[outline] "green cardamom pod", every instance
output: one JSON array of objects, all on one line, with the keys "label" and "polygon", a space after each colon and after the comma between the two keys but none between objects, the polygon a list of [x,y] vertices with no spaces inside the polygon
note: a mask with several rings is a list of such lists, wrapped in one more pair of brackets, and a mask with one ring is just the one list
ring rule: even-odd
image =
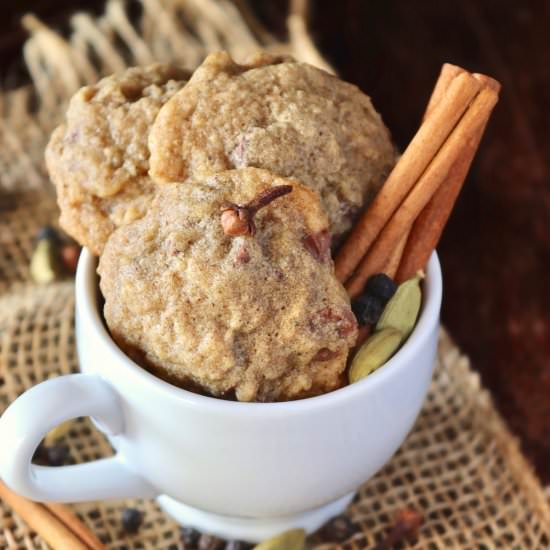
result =
[{"label": "green cardamom pod", "polygon": [[52,282],[57,278],[58,272],[58,255],[57,244],[53,239],[47,238],[43,238],[38,240],[31,259],[30,268],[30,273],[32,278],[36,283],[45,284]]},{"label": "green cardamom pod", "polygon": [[403,334],[399,330],[390,327],[378,331],[371,335],[361,347],[353,359],[349,372],[349,380],[352,384],[365,377],[381,366],[390,359],[400,346],[403,340]]},{"label": "green cardamom pod", "polygon": [[305,531],[302,529],[292,529],[267,540],[255,546],[253,550],[304,550],[305,546]]},{"label": "green cardamom pod", "polygon": [[417,276],[406,281],[399,285],[393,297],[388,301],[376,326],[377,331],[390,327],[399,330],[406,339],[414,328],[421,307],[422,295],[420,284],[420,277]]}]

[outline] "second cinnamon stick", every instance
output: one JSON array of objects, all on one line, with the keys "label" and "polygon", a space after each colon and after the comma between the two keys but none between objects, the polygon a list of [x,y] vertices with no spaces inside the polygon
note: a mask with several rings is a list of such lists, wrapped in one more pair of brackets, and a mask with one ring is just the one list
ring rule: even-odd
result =
[{"label": "second cinnamon stick", "polygon": [[348,238],[339,251],[335,261],[335,274],[340,281],[344,282],[350,277],[385,225],[397,209],[447,138],[479,89],[480,85],[469,73],[463,73],[454,78],[445,97],[434,109],[431,115],[421,126],[365,214],[359,219]]},{"label": "second cinnamon stick", "polygon": [[424,115],[424,120],[431,114],[437,105],[441,102],[448,91],[451,83],[455,77],[462,73],[466,73],[467,71],[460,67],[446,62],[442,67],[437,81],[432,93]]},{"label": "second cinnamon stick", "polygon": [[57,503],[44,503],[45,507],[76,535],[92,550],[104,550],[105,546],[101,542],[88,528],[68,507],[63,504]]},{"label": "second cinnamon stick", "polygon": [[[484,118],[476,135],[466,143],[464,153],[452,168],[443,185],[439,188],[415,221],[407,241],[396,276],[397,282],[402,282],[413,276],[426,265],[432,252],[436,248],[462,187],[482,137],[490,115],[490,110]],[[484,75],[474,74],[474,77],[498,96],[500,85],[497,81]],[[456,67],[451,65],[453,73]]]},{"label": "second cinnamon stick", "polygon": [[54,550],[90,550],[90,547],[86,544],[78,537],[60,520],[53,515],[46,507],[39,503],[33,502],[12,492],[1,480],[0,483],[0,498],[22,517],[29,527],[39,534]]},{"label": "second cinnamon stick", "polygon": [[497,94],[491,88],[487,87],[480,92],[444,144],[435,156],[412,190],[384,228],[355,272],[346,285],[349,293],[352,298],[360,294],[368,277],[383,270],[388,257],[388,251],[393,251],[398,245],[404,234],[411,230],[412,224],[446,177],[464,163],[467,156],[465,152],[476,146],[477,137],[487,118],[497,100]]}]

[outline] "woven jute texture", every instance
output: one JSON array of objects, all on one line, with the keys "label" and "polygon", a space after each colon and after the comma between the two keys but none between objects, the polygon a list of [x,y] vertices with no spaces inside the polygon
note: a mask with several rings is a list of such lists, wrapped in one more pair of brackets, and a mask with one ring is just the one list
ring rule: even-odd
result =
[{"label": "woven jute texture", "polygon": [[[28,266],[36,234],[45,223],[55,224],[58,208],[44,169],[43,150],[50,131],[63,115],[68,98],[81,85],[129,65],[149,63],[154,60],[173,61],[193,69],[210,49],[226,48],[238,59],[260,47],[286,52],[330,70],[314,48],[299,14],[289,18],[289,43],[279,44],[242,6],[215,0],[144,0],[128,9],[121,1],[111,0],[100,18],[78,13],[69,20],[70,29],[61,37],[30,15],[24,22],[31,33],[23,51],[33,84],[0,95],[0,344],[0,413],[22,392],[42,380],[78,370],[74,341],[74,304],[72,279],[38,287],[30,281]],[[348,511],[358,531],[342,544],[310,542],[311,547],[325,550],[371,548],[390,529],[395,511],[410,506],[422,512],[425,518],[417,540],[403,547],[428,548],[550,548],[550,511],[543,491],[517,445],[493,407],[490,397],[480,386],[479,377],[443,330],[439,343],[438,363],[427,401],[411,434],[391,462],[362,488]],[[182,549],[178,527],[150,501],[78,504],[74,509],[110,549]],[[70,447],[71,462],[79,463],[112,454],[108,441],[85,419],[76,420],[62,442]],[[47,549],[47,545],[11,511],[0,502],[0,550]],[[119,520],[124,506],[140,508],[145,514],[145,522],[136,535],[123,534]],[[0,452],[10,452],[0,440]]]}]

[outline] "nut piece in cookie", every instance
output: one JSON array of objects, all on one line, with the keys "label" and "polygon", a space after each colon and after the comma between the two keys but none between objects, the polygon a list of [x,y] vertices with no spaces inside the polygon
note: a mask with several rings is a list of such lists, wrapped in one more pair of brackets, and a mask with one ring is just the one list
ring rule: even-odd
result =
[{"label": "nut piece in cookie", "polygon": [[231,168],[254,167],[263,168],[281,176],[295,178],[316,189],[329,216],[331,234],[336,237],[349,230],[357,213],[379,189],[396,159],[388,131],[366,95],[356,87],[312,66],[286,58],[260,54],[245,65],[236,64],[226,52],[210,54],[193,75],[188,84],[161,109],[149,137],[151,156],[150,175],[158,182],[182,181],[189,177],[200,177]]},{"label": "nut piece in cookie", "polygon": [[151,198],[155,186],[148,175],[149,155],[147,140],[150,128],[162,105],[183,87],[189,75],[186,71],[166,65],[155,64],[148,67],[127,69],[123,74],[106,77],[94,85],[82,88],[71,98],[65,122],[54,131],[46,150],[46,163],[52,180],[56,187],[61,214],[60,222],[62,227],[81,244],[89,248],[98,255],[111,232],[117,227],[142,216]]},{"label": "nut piece in cookie", "polygon": [[[335,278],[329,252],[328,221],[315,192],[297,181],[279,177],[261,169],[247,168],[222,172],[191,181],[189,185],[177,183],[163,185],[144,217],[115,231],[106,245],[98,269],[105,302],[104,314],[112,335],[122,349],[156,374],[177,384],[216,396],[236,397],[240,401],[273,401],[294,399],[324,393],[340,386],[349,350],[356,340],[357,324],[344,288]],[[222,218],[229,204],[253,213],[254,230],[236,234],[227,233]]]}]

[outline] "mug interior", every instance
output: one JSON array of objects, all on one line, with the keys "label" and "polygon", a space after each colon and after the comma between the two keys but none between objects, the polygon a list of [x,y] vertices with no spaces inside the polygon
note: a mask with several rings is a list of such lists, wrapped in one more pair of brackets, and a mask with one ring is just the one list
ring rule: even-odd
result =
[{"label": "mug interior", "polygon": [[77,341],[85,333],[100,345],[108,349],[117,369],[123,369],[126,377],[139,382],[149,384],[152,391],[161,392],[166,399],[182,399],[200,406],[225,408],[229,411],[238,408],[254,409],[258,412],[279,411],[329,405],[339,400],[349,398],[359,393],[373,391],[378,384],[391,383],[392,377],[398,377],[401,370],[407,368],[414,368],[414,360],[424,343],[431,337],[438,326],[442,295],[442,278],[440,265],[436,251],[432,254],[427,267],[422,296],[422,306],[415,328],[406,341],[393,357],[371,374],[359,381],[320,395],[291,401],[265,403],[230,401],[194,393],[169,383],[154,375],[128,357],[116,344],[110,335],[100,310],[102,302],[99,287],[99,278],[96,271],[98,259],[85,247],[81,253],[77,269],[75,289],[77,308],[77,316],[84,330],[77,333]]}]

